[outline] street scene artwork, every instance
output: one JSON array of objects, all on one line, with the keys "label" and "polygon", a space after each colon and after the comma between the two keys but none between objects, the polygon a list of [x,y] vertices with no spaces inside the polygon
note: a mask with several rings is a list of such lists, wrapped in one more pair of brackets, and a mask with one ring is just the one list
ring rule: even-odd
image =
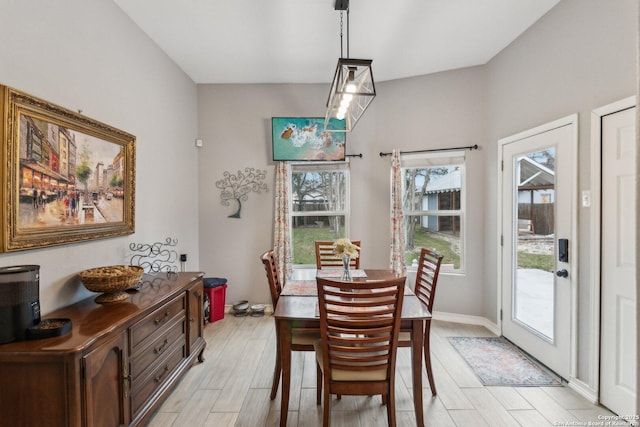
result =
[{"label": "street scene artwork", "polygon": [[25,229],[56,226],[118,222],[123,221],[124,148],[119,145],[30,116],[26,114],[21,114],[19,135],[20,145],[20,188],[18,229]]},{"label": "street scene artwork", "polygon": [[5,105],[4,120],[0,120],[0,135],[6,136],[1,142],[7,160],[1,175],[0,196],[7,202],[3,207],[3,229],[0,252],[11,252],[130,234],[135,231],[135,136],[83,115],[81,111],[75,112],[0,84],[0,105]]},{"label": "street scene artwork", "polygon": [[339,161],[345,159],[345,120],[330,119],[327,130],[324,125],[324,118],[293,118],[273,117],[272,123],[273,161]]}]

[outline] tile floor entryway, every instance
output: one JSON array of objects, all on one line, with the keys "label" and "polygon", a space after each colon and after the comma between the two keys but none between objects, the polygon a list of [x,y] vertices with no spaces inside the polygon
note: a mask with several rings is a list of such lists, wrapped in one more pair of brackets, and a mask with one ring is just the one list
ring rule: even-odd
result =
[{"label": "tile floor entryway", "polygon": [[[151,427],[186,427],[277,426],[279,422],[280,392],[273,402],[269,398],[275,355],[275,340],[273,316],[238,318],[226,313],[224,319],[205,327],[206,346],[204,363],[193,366],[146,426]],[[446,338],[450,336],[493,336],[484,327],[433,321],[431,338],[433,366],[438,395],[432,398],[423,367],[425,425],[436,427],[461,426],[487,427],[512,426],[537,427],[559,425],[588,425],[587,421],[598,422],[601,415],[612,415],[608,410],[590,403],[568,387],[484,387]],[[309,352],[293,352],[293,359],[289,426],[310,427],[322,425],[322,409],[316,403],[314,355]],[[332,407],[332,426],[337,427],[363,427],[386,426],[386,410],[378,396],[368,397],[343,396],[341,401],[334,400]],[[401,348],[398,352],[398,372],[396,389],[397,426],[416,426],[412,401],[409,348]]]}]

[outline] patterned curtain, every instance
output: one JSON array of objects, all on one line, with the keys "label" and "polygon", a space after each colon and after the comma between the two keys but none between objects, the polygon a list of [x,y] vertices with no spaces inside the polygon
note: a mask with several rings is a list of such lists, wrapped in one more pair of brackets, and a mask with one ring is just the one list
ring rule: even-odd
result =
[{"label": "patterned curtain", "polygon": [[391,195],[391,237],[390,266],[399,276],[406,276],[406,269],[404,247],[405,247],[404,228],[404,219],[402,209],[402,193],[401,170],[401,164],[399,150],[394,149],[391,158],[391,172],[392,176]]},{"label": "patterned curtain", "polygon": [[276,175],[274,235],[274,252],[278,265],[278,274],[285,280],[292,274],[291,260],[291,243],[289,213],[289,197],[290,191],[289,186],[290,166],[288,162],[281,161],[277,163],[276,170]]}]

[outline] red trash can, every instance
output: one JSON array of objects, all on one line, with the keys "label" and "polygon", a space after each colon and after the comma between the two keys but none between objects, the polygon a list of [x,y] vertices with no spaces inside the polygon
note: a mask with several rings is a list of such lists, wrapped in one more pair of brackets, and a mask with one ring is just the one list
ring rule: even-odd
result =
[{"label": "red trash can", "polygon": [[224,278],[211,277],[213,278],[204,278],[203,282],[204,286],[204,292],[209,296],[210,307],[209,322],[212,323],[224,318],[224,312],[226,297],[227,280]]}]

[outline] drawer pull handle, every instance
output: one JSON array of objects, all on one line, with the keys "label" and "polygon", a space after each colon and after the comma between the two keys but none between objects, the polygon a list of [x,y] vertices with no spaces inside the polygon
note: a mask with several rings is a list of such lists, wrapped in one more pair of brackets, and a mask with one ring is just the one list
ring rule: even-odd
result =
[{"label": "drawer pull handle", "polygon": [[156,348],[154,348],[154,353],[156,354],[160,354],[165,349],[169,342],[169,341],[168,337],[166,337],[163,343],[164,344],[162,344]]},{"label": "drawer pull handle", "polygon": [[161,373],[154,377],[156,382],[160,382],[163,377],[169,370],[169,365],[166,365],[164,369]]},{"label": "drawer pull handle", "polygon": [[154,323],[157,325],[161,323],[167,319],[169,317],[170,313],[169,311],[166,311],[163,317],[157,317],[154,319]]}]

